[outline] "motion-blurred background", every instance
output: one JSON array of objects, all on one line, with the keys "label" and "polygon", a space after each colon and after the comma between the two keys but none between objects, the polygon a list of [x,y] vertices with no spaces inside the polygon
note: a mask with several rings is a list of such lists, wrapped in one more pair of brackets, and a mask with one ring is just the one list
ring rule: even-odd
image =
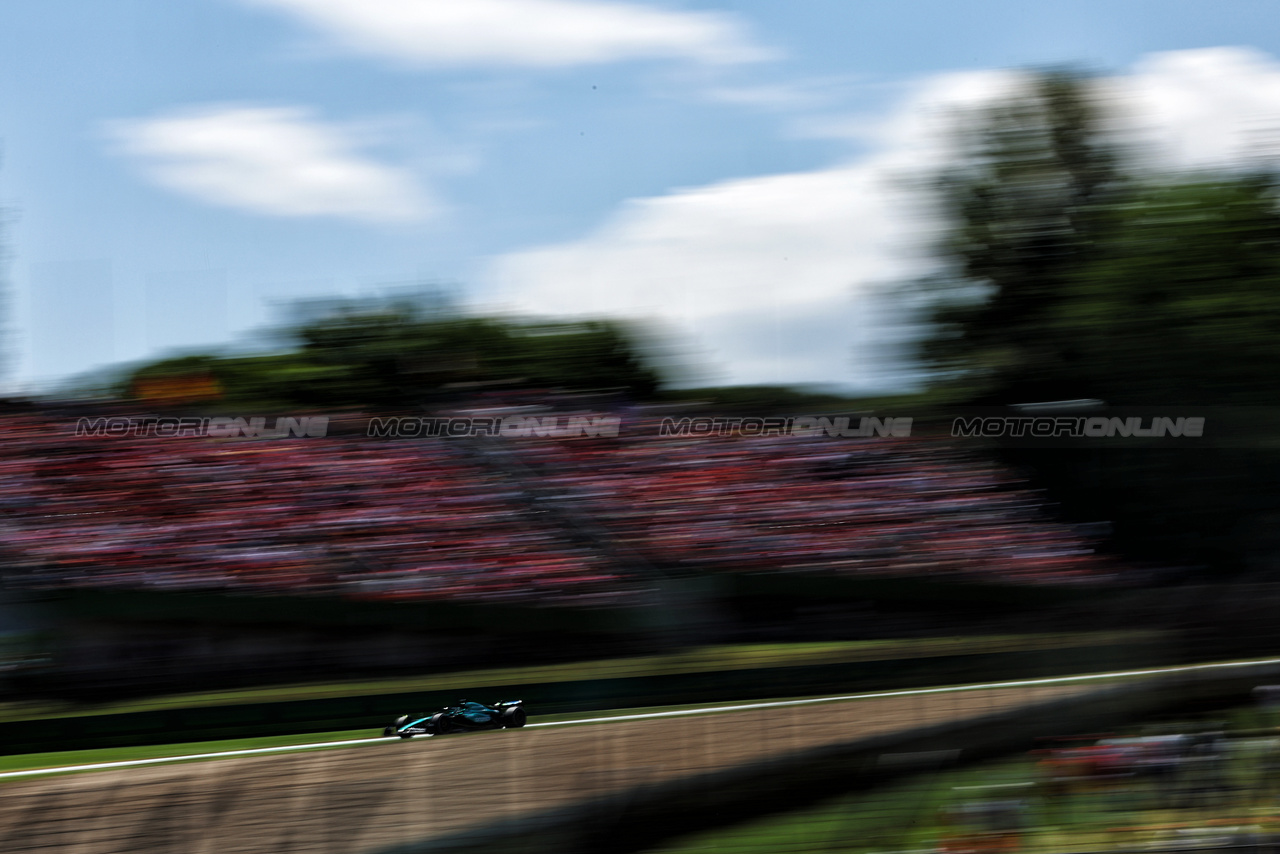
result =
[{"label": "motion-blurred background", "polygon": [[[193,850],[194,840],[246,850],[464,850],[476,844],[569,850],[1091,851],[1275,846],[1277,743],[1271,664],[1221,665],[1279,653],[1280,553],[1280,44],[1268,3],[948,4],[665,4],[540,0],[196,0],[190,3],[54,0],[0,11],[0,377],[0,792],[5,850]],[[48,768],[372,736],[393,716],[475,695],[521,695],[546,729],[309,754],[175,766],[144,780],[125,769],[24,780]],[[461,805],[421,814],[407,797],[368,798],[399,774],[430,781],[446,773],[510,781]],[[552,808],[577,836],[529,831]],[[940,690],[1012,680],[1034,692]],[[628,722],[560,727],[573,716],[624,716]],[[242,805],[285,797],[274,822]],[[1124,669],[1173,682],[1102,679]],[[887,695],[825,706],[813,699]]]}]

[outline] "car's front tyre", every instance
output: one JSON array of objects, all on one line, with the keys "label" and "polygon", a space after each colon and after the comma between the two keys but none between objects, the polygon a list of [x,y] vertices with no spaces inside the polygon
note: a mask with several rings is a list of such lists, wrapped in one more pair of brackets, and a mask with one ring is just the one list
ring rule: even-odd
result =
[{"label": "car's front tyre", "polygon": [[503,710],[501,718],[503,726],[507,728],[519,728],[525,726],[527,719],[527,715],[523,708],[514,705]]}]

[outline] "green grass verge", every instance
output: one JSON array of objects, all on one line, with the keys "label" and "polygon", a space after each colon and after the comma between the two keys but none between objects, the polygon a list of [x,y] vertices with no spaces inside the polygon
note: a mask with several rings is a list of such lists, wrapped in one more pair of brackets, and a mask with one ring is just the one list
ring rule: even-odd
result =
[{"label": "green grass verge", "polygon": [[31,770],[48,770],[52,772],[61,767],[188,756],[230,751],[292,746],[324,742],[369,738],[381,734],[365,729],[349,731],[172,744],[41,753],[0,756],[0,773]]},{"label": "green grass verge", "polygon": [[1004,790],[1009,798],[1018,798],[1028,777],[1025,761],[1018,760],[973,769],[920,776],[870,792],[830,799],[815,807],[751,822],[734,827],[690,836],[651,850],[647,854],[701,854],[712,851],[728,854],[772,854],[776,852],[895,852],[935,850],[940,830],[939,815],[949,806],[955,804],[960,787],[981,787],[991,796]]},{"label": "green grass verge", "polygon": [[0,720],[126,713],[178,707],[199,707],[385,694],[476,689],[488,685],[564,682],[609,678],[657,676],[747,669],[936,657],[953,655],[1061,649],[1159,641],[1159,632],[1129,631],[912,639],[875,641],[759,644],[702,647],[670,654],[584,661],[549,665],[464,671],[412,678],[298,684],[173,695],[106,703],[80,703],[37,701],[0,703]]},{"label": "green grass verge", "polygon": [[1025,755],[962,769],[924,774],[868,792],[829,798],[812,807],[684,837],[651,849],[645,854],[773,854],[777,852],[882,854],[935,851],[950,838],[985,829],[980,820],[961,818],[965,805],[995,801],[1022,801],[1026,807],[1019,842],[1013,850],[1027,852],[1094,851],[1169,843],[1172,829],[1232,825],[1274,824],[1275,790],[1273,768],[1280,759],[1278,717],[1251,706],[1207,716],[1206,720],[1167,721],[1131,730],[1128,735],[1157,735],[1220,728],[1251,736],[1232,740],[1225,772],[1226,787],[1207,795],[1169,797],[1170,788],[1134,781],[1048,798],[1036,787],[1040,776],[1035,757]]}]

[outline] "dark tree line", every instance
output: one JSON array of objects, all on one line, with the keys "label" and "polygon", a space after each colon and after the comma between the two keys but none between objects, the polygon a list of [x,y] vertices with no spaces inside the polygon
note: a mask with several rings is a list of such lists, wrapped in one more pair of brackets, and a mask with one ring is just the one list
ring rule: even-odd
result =
[{"label": "dark tree line", "polygon": [[931,303],[931,333],[922,350],[939,390],[955,401],[982,406],[1095,398],[1115,406],[1148,405],[1189,412],[1194,407],[1231,407],[1238,447],[1006,450],[1008,458],[1031,469],[1072,516],[1115,521],[1116,545],[1137,555],[1233,570],[1280,571],[1280,439],[1270,409],[1280,402],[1280,208],[1276,175],[1267,169],[1192,175],[1162,174],[1139,166],[1143,151],[1126,150],[1106,133],[1108,104],[1098,98],[1085,77],[1055,72],[1038,76],[1029,91],[982,113],[965,129],[965,155],[939,178],[935,190],[950,227],[939,253],[946,271],[922,284]]},{"label": "dark tree line", "polygon": [[650,397],[659,386],[659,374],[644,362],[636,336],[622,324],[606,321],[558,322],[519,321],[426,312],[412,302],[355,302],[343,304],[287,328],[285,353],[240,357],[203,355],[167,359],[143,367],[129,377],[122,392],[134,391],[151,378],[207,376],[216,382],[226,402],[263,403],[312,407],[375,410],[415,408],[471,395],[484,388],[580,391],[612,391],[630,397]]}]

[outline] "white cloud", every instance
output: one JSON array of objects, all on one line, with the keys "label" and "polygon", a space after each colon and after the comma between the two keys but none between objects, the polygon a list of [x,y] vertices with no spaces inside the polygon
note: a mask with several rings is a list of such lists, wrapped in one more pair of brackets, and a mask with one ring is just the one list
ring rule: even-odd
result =
[{"label": "white cloud", "polygon": [[1105,92],[1118,103],[1122,132],[1148,154],[1147,161],[1165,169],[1206,169],[1268,161],[1274,166],[1280,157],[1280,64],[1272,57],[1251,48],[1226,47],[1155,54],[1136,64],[1133,74],[1104,81]]},{"label": "white cloud", "polygon": [[874,377],[852,364],[851,344],[858,339],[872,348],[861,354],[867,367],[887,330],[871,328],[858,299],[877,283],[912,275],[912,255],[901,251],[906,212],[890,207],[893,190],[873,167],[851,165],[819,171],[739,180],[629,203],[598,231],[576,242],[516,253],[498,260],[490,275],[495,298],[518,310],[547,315],[603,315],[659,318],[709,349],[716,361],[732,366],[726,381],[810,382],[872,382]]},{"label": "white cloud", "polygon": [[479,65],[556,67],[650,58],[683,58],[709,63],[734,63],[765,58],[769,52],[751,42],[736,19],[724,14],[662,10],[637,4],[583,0],[244,0],[294,15],[346,48],[421,66]]},{"label": "white cloud", "polygon": [[[919,179],[953,155],[948,131],[965,110],[1015,92],[1026,80],[1013,72],[947,74],[925,81],[887,116],[859,118],[856,133],[875,147],[872,155],[815,171],[738,179],[626,203],[594,232],[574,241],[509,254],[493,261],[487,282],[491,297],[517,310],[552,315],[604,315],[654,318],[675,327],[724,368],[719,381],[742,383],[824,382],[867,387],[910,374],[896,347],[908,334],[878,292],[882,284],[909,280],[932,269],[928,248],[938,225],[923,208],[912,207],[911,178]],[[1139,64],[1133,72],[1098,83],[1118,106],[1127,136],[1153,146],[1149,164],[1164,170],[1232,165],[1269,147],[1273,156],[1280,148],[1280,63],[1245,49],[1222,49],[1157,55]]]},{"label": "white cloud", "polygon": [[210,203],[263,214],[292,217],[326,216],[380,222],[416,219],[431,212],[431,206],[408,172],[374,162],[356,152],[362,134],[316,120],[304,109],[219,105],[187,110],[151,118],[112,122],[107,129],[123,153],[136,158],[149,178],[160,185]]},{"label": "white cloud", "polygon": [[935,132],[943,107],[985,101],[1017,82],[1013,74],[995,73],[948,75],[923,85],[895,115],[868,125],[880,148],[874,156],[813,171],[739,179],[628,202],[595,232],[573,242],[510,254],[496,260],[488,274],[489,295],[515,310],[540,314],[648,317],[678,330],[722,367],[718,382],[827,383],[875,389],[900,380],[903,366],[899,350],[907,334],[880,294],[883,284],[910,280],[930,269],[923,249],[935,227],[904,190],[905,179],[947,156],[945,137]]}]

